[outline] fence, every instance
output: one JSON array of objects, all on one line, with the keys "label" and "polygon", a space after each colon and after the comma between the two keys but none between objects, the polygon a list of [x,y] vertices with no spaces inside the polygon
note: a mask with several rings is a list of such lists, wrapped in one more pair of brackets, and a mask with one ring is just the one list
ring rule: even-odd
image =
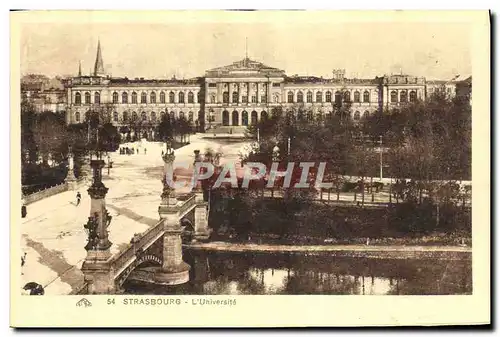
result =
[{"label": "fence", "polygon": [[27,205],[45,198],[58,194],[63,192],[68,191],[68,184],[64,182],[58,185],[48,188],[39,191],[28,195],[23,196],[25,205]]}]

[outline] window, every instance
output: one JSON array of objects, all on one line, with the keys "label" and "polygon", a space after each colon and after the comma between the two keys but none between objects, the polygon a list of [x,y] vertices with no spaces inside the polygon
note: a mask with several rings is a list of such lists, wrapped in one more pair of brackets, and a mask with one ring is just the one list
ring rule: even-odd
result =
[{"label": "window", "polygon": [[391,91],[390,98],[391,103],[394,103],[398,101],[398,96],[397,91]]},{"label": "window", "polygon": [[78,91],[75,95],[75,103],[76,105],[80,105],[81,103],[81,95]]},{"label": "window", "polygon": [[224,92],[223,95],[223,103],[229,103],[229,94],[228,92]]},{"label": "window", "polygon": [[153,110],[151,113],[151,120],[153,123],[156,122],[156,114]]},{"label": "window", "polygon": [[141,95],[141,103],[147,103],[147,94],[144,92],[142,92]]},{"label": "window", "polygon": [[447,89],[447,93],[450,94],[451,94],[451,89],[449,86]]},{"label": "window", "polygon": [[340,91],[336,91],[335,94],[335,102],[337,105],[341,105],[342,101],[342,93]]},{"label": "window", "polygon": [[129,112],[125,111],[123,113],[123,121],[126,122],[128,121],[128,113]]},{"label": "window", "polygon": [[316,93],[316,102],[321,103],[322,101],[322,93],[323,92],[319,91],[317,92]]},{"label": "window", "polygon": [[189,117],[189,121],[192,122],[193,121],[193,117],[194,115],[192,111],[190,111],[188,115]]},{"label": "window", "polygon": [[363,96],[363,102],[367,103],[370,102],[370,95],[369,91],[364,91]]},{"label": "window", "polygon": [[307,113],[307,119],[308,121],[312,121],[313,119],[313,114],[312,110],[309,110]]},{"label": "window", "polygon": [[173,120],[175,119],[175,113],[176,112],[172,111],[170,113],[170,119]]},{"label": "window", "polygon": [[138,117],[137,112],[134,111],[132,114],[132,119],[133,121],[137,121]]},{"label": "window", "polygon": [[404,90],[402,92],[401,90],[400,97],[400,102],[407,102],[407,92],[408,91]]},{"label": "window", "polygon": [[114,111],[116,112],[113,112],[113,120],[116,122],[118,122],[118,112]]},{"label": "window", "polygon": [[365,119],[369,117],[369,111],[365,111],[364,113],[364,117]]},{"label": "window", "polygon": [[[259,102],[266,103],[267,103],[267,97],[266,95],[262,95],[261,97],[261,101]],[[279,95],[276,95],[275,98],[277,104],[279,101]]]},{"label": "window", "polygon": [[86,94],[85,92],[85,104],[90,104],[91,102],[91,94],[87,92]]},{"label": "window", "polygon": [[242,96],[242,103],[248,103],[248,96]]},{"label": "window", "polygon": [[169,94],[169,103],[174,103],[175,97],[174,91],[173,93],[172,90]]},{"label": "window", "polygon": [[184,119],[185,118],[184,113],[185,112],[180,111],[179,113],[179,117],[180,119]]},{"label": "window", "polygon": [[132,105],[133,104],[137,104],[137,93],[135,92],[133,92],[131,96]]},{"label": "window", "polygon": [[211,94],[210,97],[210,103],[214,104],[216,102],[216,98],[215,94]]},{"label": "window", "polygon": [[297,102],[299,103],[303,103],[303,94],[300,90],[297,95]]},{"label": "window", "polygon": [[329,91],[327,91],[325,97],[325,101],[329,103],[332,101],[332,93]]},{"label": "window", "polygon": [[410,101],[411,102],[416,102],[417,98],[417,96],[416,91],[410,91],[409,95]]},{"label": "window", "polygon": [[344,102],[350,102],[351,100],[351,95],[349,91],[345,91],[344,94]]},{"label": "window", "polygon": [[94,104],[100,104],[100,93],[98,92],[97,91],[94,95]]},{"label": "window", "polygon": [[191,92],[189,92],[188,95],[188,103],[194,103],[194,94]]},{"label": "window", "polygon": [[276,87],[280,87],[281,84],[279,83],[273,83],[273,85],[271,86]]},{"label": "window", "polygon": [[354,114],[354,120],[359,120],[360,118],[360,112],[358,111],[357,110]]},{"label": "window", "polygon": [[75,114],[75,120],[76,122],[80,122],[80,114],[81,113],[77,112]]},{"label": "window", "polygon": [[294,101],[294,95],[292,91],[289,91],[287,97],[287,102],[289,103],[293,103]]},{"label": "window", "polygon": [[117,92],[113,92],[112,96],[112,100],[113,104],[118,104],[119,96]]},{"label": "window", "polygon": [[251,97],[251,102],[253,103],[257,103],[257,96],[253,95]]},{"label": "window", "polygon": [[127,104],[128,102],[128,94],[125,92],[123,92],[122,95],[122,104]]},{"label": "window", "polygon": [[357,91],[355,91],[354,96],[354,101],[355,103],[359,103],[360,101],[360,93]]},{"label": "window", "polygon": [[178,97],[179,104],[180,103],[185,103],[185,96],[184,92],[179,92]]},{"label": "window", "polygon": [[141,118],[143,121],[147,121],[147,116],[146,112],[143,111],[141,114]]},{"label": "window", "polygon": [[153,91],[150,95],[150,103],[155,104],[156,102],[156,93],[154,92]]},{"label": "window", "polygon": [[313,95],[311,91],[308,91],[307,93],[306,100],[307,98],[307,103],[312,103],[312,99]]},{"label": "window", "polygon": [[239,99],[237,90],[236,92],[235,90],[232,94],[232,102],[234,103],[238,103]]},{"label": "window", "polygon": [[163,104],[166,102],[165,94],[162,90],[162,92],[160,92],[160,103]]},{"label": "window", "polygon": [[209,83],[208,86],[210,87],[214,87],[215,88],[217,86],[216,83]]}]

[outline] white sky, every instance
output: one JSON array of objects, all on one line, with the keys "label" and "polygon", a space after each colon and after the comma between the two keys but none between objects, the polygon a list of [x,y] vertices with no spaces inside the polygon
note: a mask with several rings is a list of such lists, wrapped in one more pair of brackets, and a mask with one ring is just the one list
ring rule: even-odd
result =
[{"label": "white sky", "polygon": [[118,24],[114,23],[86,24],[50,23],[24,24],[21,34],[21,73],[41,73],[49,76],[62,75],[76,75],[81,60],[83,73],[87,75],[94,66],[98,38],[100,39],[106,71],[113,76],[156,78],[173,77],[186,78],[204,75],[205,70],[229,64],[245,57],[245,37],[248,37],[248,53],[250,58],[278,68],[284,69],[288,75],[298,74],[331,77],[332,69],[344,68],[348,77],[372,78],[378,75],[403,72],[407,74],[424,76],[430,79],[449,79],[456,75],[471,75],[469,41],[469,25],[453,23],[334,23],[310,23],[285,24],[278,21],[258,24],[238,23],[210,23],[188,24],[176,23],[156,24],[136,23]]}]

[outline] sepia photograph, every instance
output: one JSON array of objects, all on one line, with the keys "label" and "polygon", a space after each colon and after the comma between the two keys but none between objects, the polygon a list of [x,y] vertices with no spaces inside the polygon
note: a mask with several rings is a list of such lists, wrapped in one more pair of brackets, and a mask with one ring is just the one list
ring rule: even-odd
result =
[{"label": "sepia photograph", "polygon": [[[68,16],[53,11],[10,13],[17,21],[17,79],[10,82],[18,101],[11,112],[19,122],[10,129],[20,137],[11,157],[20,164],[11,186],[15,191],[12,220],[13,272],[11,290],[26,301],[32,296],[73,295],[72,310],[92,310],[98,295],[107,295],[107,305],[168,307],[220,305],[229,308],[241,305],[239,295],[307,295],[311,302],[325,295],[348,295],[341,298],[430,298],[443,303],[456,295],[472,298],[477,291],[472,255],[476,244],[489,243],[489,196],[479,209],[485,218],[481,242],[477,242],[473,228],[473,195],[489,194],[489,170],[478,186],[473,178],[473,118],[489,121],[489,100],[482,100],[483,111],[477,112],[472,95],[485,80],[477,81],[472,40],[476,33],[465,12],[455,19],[424,20],[425,15],[388,14],[385,21],[376,12],[348,13],[318,12],[167,12],[128,20],[134,12],[70,12]],[[488,13],[470,15],[489,30]],[[483,166],[488,171],[489,157],[484,157]],[[489,51],[489,37],[484,38],[485,48]],[[104,20],[105,14],[117,20]]]}]

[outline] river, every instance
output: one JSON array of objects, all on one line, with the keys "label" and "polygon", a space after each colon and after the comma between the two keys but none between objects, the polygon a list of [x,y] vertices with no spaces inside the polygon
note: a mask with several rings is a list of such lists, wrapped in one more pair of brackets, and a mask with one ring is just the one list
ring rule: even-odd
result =
[{"label": "river", "polygon": [[218,295],[273,294],[321,294],[344,295],[431,295],[472,294],[472,269],[471,260],[379,259],[334,257],[327,253],[315,255],[300,253],[241,253],[189,250],[184,250],[184,260],[191,265],[190,280],[186,285],[166,286],[151,285],[128,282],[124,284],[126,294],[197,294]]}]

